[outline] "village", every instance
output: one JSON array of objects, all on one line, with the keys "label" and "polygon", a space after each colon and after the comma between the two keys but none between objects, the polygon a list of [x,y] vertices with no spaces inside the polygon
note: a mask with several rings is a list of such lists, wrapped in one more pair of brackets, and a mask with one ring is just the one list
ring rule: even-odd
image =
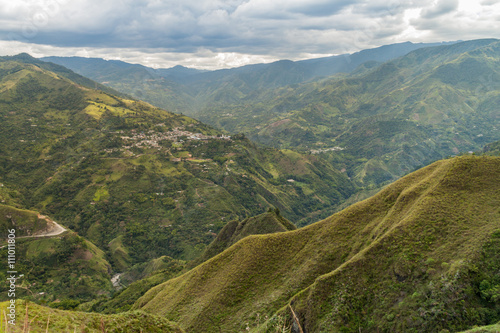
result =
[{"label": "village", "polygon": [[130,136],[120,136],[124,143],[123,147],[117,148],[113,148],[103,149],[107,153],[112,153],[117,151],[121,151],[131,156],[136,155],[130,151],[133,147],[140,148],[155,148],[159,150],[165,149],[170,150],[162,145],[161,141],[170,141],[174,147],[176,146],[177,150],[180,150],[183,142],[190,141],[197,141],[202,142],[210,140],[226,140],[231,141],[231,137],[223,134],[215,135],[208,135],[201,133],[190,132],[183,127],[178,127],[166,132],[159,132],[154,130],[150,130],[146,133],[142,132],[136,134],[136,130],[132,130]]}]

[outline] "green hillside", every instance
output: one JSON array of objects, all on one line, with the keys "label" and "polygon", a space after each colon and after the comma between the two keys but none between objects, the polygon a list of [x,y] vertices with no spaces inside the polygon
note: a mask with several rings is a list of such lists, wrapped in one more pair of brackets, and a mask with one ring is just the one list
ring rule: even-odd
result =
[{"label": "green hillside", "polygon": [[[91,300],[101,295],[109,295],[113,292],[110,273],[111,267],[106,258],[104,252],[88,241],[71,231],[68,231],[55,237],[26,238],[20,237],[16,238],[16,259],[15,266],[17,273],[24,275],[16,281],[17,287],[16,296],[20,298],[28,298],[44,304],[49,304],[54,307],[69,308],[74,308],[83,300]],[[4,284],[0,288],[2,295],[1,300],[7,300],[8,285]],[[0,258],[3,263],[7,263],[7,251],[1,251]],[[0,278],[5,280],[8,276],[6,268],[0,272]]]},{"label": "green hillside", "polygon": [[258,332],[276,332],[278,328],[297,326],[290,308],[305,332],[422,332],[446,330],[454,332],[480,325],[496,324],[500,318],[500,299],[498,295],[500,260],[500,194],[498,184],[500,180],[500,158],[465,156],[436,162],[401,179],[371,198],[356,204],[322,221],[294,231],[246,237],[223,252],[185,274],[153,288],[137,301],[134,307],[175,321],[188,332],[236,332],[248,330]]},{"label": "green hillside", "polygon": [[113,293],[112,297],[106,296],[98,298],[82,304],[77,307],[82,310],[108,314],[113,313],[118,313],[130,310],[134,303],[150,289],[170,279],[182,274],[186,267],[186,262],[181,260],[177,260],[164,256],[142,264],[137,264],[120,275],[120,284],[124,284],[124,288]]},{"label": "green hillside", "polygon": [[130,309],[134,303],[150,289],[155,286],[168,280],[180,275],[188,269],[193,267],[211,258],[245,237],[257,234],[265,234],[295,230],[296,228],[293,224],[281,216],[278,210],[271,210],[254,217],[250,217],[241,221],[235,220],[228,222],[200,257],[188,263],[187,268],[185,262],[166,257],[159,258],[146,263],[135,265],[120,276],[120,282],[126,283],[126,288],[114,294],[112,298],[106,298],[84,304],[80,307],[89,310],[104,313],[114,313],[126,311]]},{"label": "green hillside", "polygon": [[33,235],[47,229],[49,222],[44,217],[33,211],[18,209],[14,207],[0,204],[0,237],[3,239],[7,238],[8,230],[16,229],[15,234],[18,237]]},{"label": "green hillside", "polygon": [[[484,39],[426,47],[415,44],[399,44],[360,52],[347,57],[317,59],[301,62],[281,61],[271,64],[246,66],[241,68],[189,75],[182,79],[169,79],[156,72],[155,77],[138,79],[137,71],[155,72],[136,65],[124,64],[119,70],[103,61],[96,65],[92,59],[54,58],[47,59],[62,62],[98,79],[102,72],[107,74],[105,84],[178,112],[183,112],[208,124],[232,133],[243,133],[253,140],[269,146],[296,149],[314,154],[320,154],[339,170],[343,170],[362,187],[374,188],[392,181],[435,160],[482,149],[485,144],[500,139],[498,130],[500,123],[498,106],[500,90],[500,42],[496,39]],[[353,61],[341,64],[346,58]]]},{"label": "green hillside", "polygon": [[500,332],[500,323],[498,324],[479,327],[474,328],[470,330],[465,331],[462,333],[496,333]]},{"label": "green hillside", "polygon": [[297,228],[292,223],[281,216],[279,211],[271,211],[254,217],[250,217],[241,221],[237,220],[228,222],[218,234],[214,241],[209,245],[201,257],[196,260],[197,263],[201,263],[215,256],[240,240],[250,235],[267,234],[294,230]]},{"label": "green hillside", "polygon": [[200,111],[198,118],[205,122],[230,131],[246,133],[253,140],[277,147],[293,147],[327,156],[337,168],[345,168],[352,178],[365,185],[376,185],[396,178],[435,160],[460,153],[481,149],[484,144],[500,139],[497,129],[500,125],[498,105],[500,74],[500,42],[496,40],[477,40],[450,45],[419,49],[399,58],[375,67],[368,72],[362,71],[360,75],[341,79],[337,78],[264,92],[236,102],[215,104]]},{"label": "green hillside", "polygon": [[[16,333],[32,332],[37,333],[47,332],[68,333],[76,332],[97,333],[107,332],[109,333],[128,332],[141,333],[139,332],[164,333],[180,333],[185,332],[177,326],[177,325],[162,318],[137,311],[114,315],[105,315],[72,311],[65,311],[48,308],[30,302],[18,301],[16,304],[16,311],[17,317],[15,326],[9,326],[9,332]],[[8,303],[0,303],[0,310],[4,313],[7,309]],[[6,324],[3,318],[0,324],[0,330],[5,330]]]},{"label": "green hillside", "polygon": [[499,141],[492,143],[485,146],[483,150],[483,153],[488,154],[486,155],[499,156],[500,154],[500,141]]},{"label": "green hillside", "polygon": [[133,265],[166,255],[178,259],[192,259],[200,255],[227,221],[263,213],[270,207],[278,207],[283,216],[297,223],[306,224],[331,213],[335,206],[354,193],[355,187],[346,175],[315,156],[300,154],[292,151],[260,148],[241,135],[229,137],[214,129],[190,118],[155,108],[144,102],[126,99],[73,82],[64,75],[47,70],[22,54],[18,62],[16,57],[0,60],[0,181],[15,194],[19,208],[29,208],[50,216],[107,252],[114,271],[122,271]]}]

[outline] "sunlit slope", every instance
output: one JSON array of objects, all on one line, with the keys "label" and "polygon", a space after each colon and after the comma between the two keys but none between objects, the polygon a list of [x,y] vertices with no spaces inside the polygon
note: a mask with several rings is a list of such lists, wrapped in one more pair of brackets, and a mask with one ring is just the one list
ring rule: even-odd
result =
[{"label": "sunlit slope", "polygon": [[350,207],[322,221],[296,231],[245,238],[220,254],[185,274],[151,289],[134,306],[178,322],[185,330],[234,332],[248,328],[274,332],[278,322],[292,323],[292,316],[287,306],[290,302],[306,332],[371,331],[429,331],[430,327],[464,329],[473,325],[499,321],[498,300],[492,295],[500,283],[497,272],[500,267],[499,248],[500,212],[498,208],[500,203],[500,159],[488,157],[463,157],[437,162],[403,178],[373,197]]}]

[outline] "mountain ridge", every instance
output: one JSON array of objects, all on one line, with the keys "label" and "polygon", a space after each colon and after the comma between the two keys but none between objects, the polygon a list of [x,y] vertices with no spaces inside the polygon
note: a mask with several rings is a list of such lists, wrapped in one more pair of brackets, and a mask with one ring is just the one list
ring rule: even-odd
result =
[{"label": "mountain ridge", "polygon": [[[495,180],[499,177],[499,158],[462,157],[437,162],[413,173],[392,184],[373,197],[350,207],[325,220],[294,231],[269,235],[248,237],[189,272],[152,289],[136,302],[134,307],[165,316],[188,330],[209,330],[238,331],[249,327],[257,332],[273,332],[278,322],[292,326],[294,319],[286,304],[291,304],[306,332],[335,331],[357,332],[359,328],[368,332],[401,330],[407,319],[409,323],[405,331],[422,332],[432,326],[456,330],[487,322],[475,322],[475,313],[482,307],[498,320],[499,313],[495,309],[494,302],[484,300],[474,292],[484,278],[500,283],[492,272],[500,263],[493,254],[500,245],[495,235],[500,235],[499,210],[494,208],[499,198]],[[462,311],[455,296],[451,301],[445,301],[451,294],[449,289],[438,292],[444,280],[465,287],[470,285],[472,289],[458,296],[458,300],[466,298],[468,316],[457,319],[453,314]],[[483,272],[477,272],[469,264],[472,257],[489,262],[492,266]],[[433,305],[423,301],[427,292],[440,304],[436,309],[440,315],[433,318]],[[425,311],[425,321],[410,319],[418,311]],[[474,205],[484,200],[484,219],[474,214],[483,211]],[[457,271],[462,271],[463,280],[452,280]],[[472,196],[474,204],[459,199]],[[385,295],[377,304],[374,294]],[[467,241],[461,238],[464,230],[468,230]],[[400,296],[405,300],[406,306],[398,305]],[[428,289],[431,281],[438,286]],[[370,259],[370,264],[360,264]],[[434,220],[425,222],[432,215]],[[372,290],[365,298],[368,288]],[[264,315],[268,318],[263,325]]]}]

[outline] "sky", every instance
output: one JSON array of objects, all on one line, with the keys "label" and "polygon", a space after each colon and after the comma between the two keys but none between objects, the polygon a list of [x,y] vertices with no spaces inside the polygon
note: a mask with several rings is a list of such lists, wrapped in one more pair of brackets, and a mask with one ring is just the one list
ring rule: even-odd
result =
[{"label": "sky", "polygon": [[357,52],[361,50],[399,42],[434,42],[464,40],[483,38],[500,38],[500,0],[250,0],[11,0],[0,0],[0,56],[26,52],[36,57],[49,56],[78,56],[120,60],[158,68],[168,68],[176,65],[211,70],[286,59],[297,60]]}]

